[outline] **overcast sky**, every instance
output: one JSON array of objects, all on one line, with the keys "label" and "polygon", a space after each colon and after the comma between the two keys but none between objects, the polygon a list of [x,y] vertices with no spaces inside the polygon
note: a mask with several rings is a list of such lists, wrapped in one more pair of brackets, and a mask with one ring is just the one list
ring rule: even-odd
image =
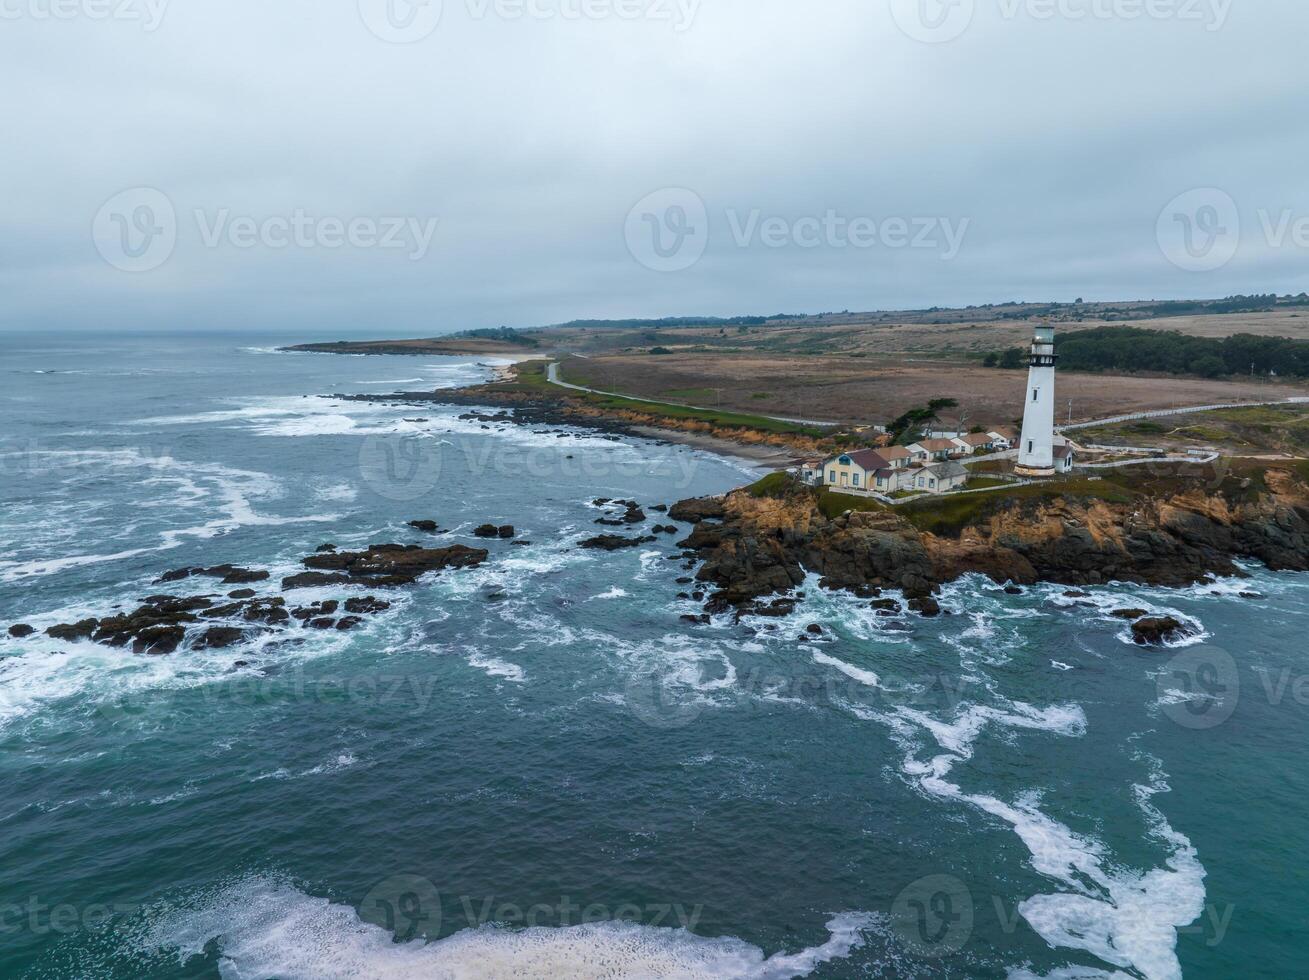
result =
[{"label": "overcast sky", "polygon": [[975,0],[715,0],[375,0],[0,0],[2,327],[318,330],[328,339],[370,333],[416,335],[503,324],[531,325],[577,318],[859,310],[1043,299],[1173,297],[1309,289],[1309,74],[1303,66],[1309,7],[1303,0]]}]

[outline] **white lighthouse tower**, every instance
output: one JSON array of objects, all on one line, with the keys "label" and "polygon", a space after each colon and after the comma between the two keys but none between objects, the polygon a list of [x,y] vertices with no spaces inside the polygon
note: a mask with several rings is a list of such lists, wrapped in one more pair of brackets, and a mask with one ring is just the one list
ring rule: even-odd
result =
[{"label": "white lighthouse tower", "polygon": [[1055,365],[1054,328],[1047,323],[1036,327],[1029,360],[1030,367],[1023,426],[1016,470],[1020,475],[1040,477],[1054,476],[1056,471],[1054,426],[1055,404]]}]

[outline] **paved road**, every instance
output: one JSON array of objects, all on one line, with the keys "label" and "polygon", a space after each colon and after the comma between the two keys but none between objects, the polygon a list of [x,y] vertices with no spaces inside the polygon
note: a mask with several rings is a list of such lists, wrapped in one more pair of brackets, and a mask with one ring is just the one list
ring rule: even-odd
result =
[{"label": "paved road", "polygon": [[1254,407],[1309,403],[1309,397],[1294,397],[1272,401],[1232,403],[1186,407],[1128,414],[1062,426],[1058,427],[1060,431],[1070,431],[1104,425],[1139,420],[1159,418],[1233,408]]},{"label": "paved road", "polygon": [[[586,393],[617,397],[648,404],[710,412],[720,412],[724,409],[698,406],[677,402],[663,401],[585,387],[562,381],[559,377],[559,366],[557,362],[552,362],[548,365],[547,379],[550,383],[569,389]],[[826,421],[811,420],[763,415],[755,412],[735,412],[735,414],[750,415],[766,419],[792,424],[831,428],[836,427],[837,423]]]}]

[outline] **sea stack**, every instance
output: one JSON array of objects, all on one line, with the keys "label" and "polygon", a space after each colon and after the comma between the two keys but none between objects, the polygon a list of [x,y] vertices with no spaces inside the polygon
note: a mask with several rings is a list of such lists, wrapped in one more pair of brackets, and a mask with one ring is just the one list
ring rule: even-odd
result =
[{"label": "sea stack", "polygon": [[1054,328],[1046,322],[1036,328],[1029,358],[1029,377],[1023,426],[1016,471],[1019,475],[1031,477],[1053,477],[1056,471],[1054,422],[1055,404],[1055,374],[1057,358],[1054,343]]}]

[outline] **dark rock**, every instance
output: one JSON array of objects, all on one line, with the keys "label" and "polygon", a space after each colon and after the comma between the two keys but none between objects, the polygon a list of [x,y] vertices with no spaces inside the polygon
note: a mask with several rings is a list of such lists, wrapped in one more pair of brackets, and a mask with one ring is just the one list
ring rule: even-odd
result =
[{"label": "dark rock", "polygon": [[813,635],[824,635],[824,630],[819,624],[809,624],[806,628],[806,633]]},{"label": "dark rock", "polygon": [[1141,609],[1119,609],[1111,611],[1110,615],[1114,617],[1129,620],[1136,620],[1148,615],[1147,610]]},{"label": "dark rock", "polygon": [[1262,594],[1250,591],[1244,591],[1239,593],[1239,597],[1245,599],[1253,600],[1265,598]]},{"label": "dark rock", "polygon": [[174,652],[185,637],[185,628],[179,625],[159,625],[142,628],[138,631],[132,643],[133,652],[153,655],[162,655]]},{"label": "dark rock", "polygon": [[247,599],[255,597],[256,593],[254,590],[248,589],[240,589],[228,593],[227,597],[233,599]]},{"label": "dark rock", "polygon": [[698,524],[707,519],[723,519],[726,515],[726,508],[723,500],[719,498],[693,498],[675,503],[667,512],[672,519],[683,523]]},{"label": "dark rock", "polygon": [[687,585],[693,583],[695,580],[691,577],[681,577],[676,580],[676,584],[681,585]]},{"label": "dark rock", "polygon": [[512,539],[516,533],[515,528],[511,525],[505,525],[498,528],[498,535],[500,539]]},{"label": "dark rock", "polygon": [[335,600],[326,600],[306,606],[290,610],[290,617],[303,621],[325,616],[333,615],[339,607],[339,602]]},{"label": "dark rock", "polygon": [[270,573],[266,571],[258,571],[226,564],[206,568],[198,567],[177,569],[167,572],[156,580],[156,584],[170,583],[193,577],[210,577],[222,579],[222,584],[238,585],[264,581],[270,578]]},{"label": "dark rock", "polygon": [[37,631],[29,625],[20,623],[11,625],[8,630],[9,636],[18,639],[23,639],[32,635]]},{"label": "dark rock", "polygon": [[[335,584],[339,582],[370,585],[409,585],[425,573],[444,569],[474,567],[485,562],[489,554],[485,549],[475,549],[460,545],[437,549],[427,549],[411,545],[373,544],[364,552],[344,552],[310,555],[302,563],[311,570],[342,572],[344,577],[310,582],[297,575],[283,581],[283,589],[301,587],[306,584]],[[500,530],[494,529],[494,536],[498,536]]]},{"label": "dark rock", "polygon": [[790,615],[796,609],[797,601],[791,598],[778,598],[769,603],[757,603],[748,609],[741,610],[760,616],[780,618]]},{"label": "dark rock", "polygon": [[643,544],[655,542],[657,539],[652,536],[648,536],[628,538],[615,535],[603,535],[581,541],[579,546],[585,549],[613,551],[628,548],[638,547]]},{"label": "dark rock", "polygon": [[63,641],[72,641],[88,639],[95,633],[99,623],[95,618],[89,618],[73,624],[62,624],[50,627],[46,630],[46,634],[55,639]]},{"label": "dark rock", "polygon": [[1024,594],[1024,590],[1020,587],[1013,585],[1009,585],[1004,588],[1004,593],[1011,595],[1020,595]]},{"label": "dark rock", "polygon": [[941,608],[937,600],[929,596],[911,599],[909,602],[909,608],[925,617],[935,617],[941,615]]},{"label": "dark rock", "polygon": [[339,631],[348,631],[363,623],[363,619],[355,616],[346,616],[337,621],[335,628]]},{"label": "dark rock", "polygon": [[324,630],[332,629],[335,624],[335,620],[330,617],[323,617],[314,619],[308,621],[306,625],[313,629]]},{"label": "dark rock", "polygon": [[870,603],[871,608],[882,611],[894,614],[902,611],[902,605],[896,600],[887,598],[875,600]]},{"label": "dark rock", "polygon": [[1167,616],[1142,619],[1132,625],[1133,640],[1140,645],[1161,645],[1169,641],[1181,639],[1195,635],[1195,630],[1172,617]]},{"label": "dark rock", "polygon": [[376,598],[372,596],[348,598],[344,603],[345,612],[353,614],[375,614],[391,608],[391,603]]},{"label": "dark rock", "polygon": [[1078,599],[1090,597],[1090,593],[1079,590],[1068,590],[1063,593],[1063,596],[1067,598],[1073,598]]},{"label": "dark rock", "polygon": [[227,648],[245,640],[248,634],[247,630],[238,627],[220,626],[211,626],[193,643],[193,649],[198,650]]},{"label": "dark rock", "polygon": [[485,538],[498,538],[500,531],[498,525],[485,524],[478,527],[472,532],[474,537]]},{"label": "dark rock", "polygon": [[709,614],[694,615],[686,614],[680,617],[681,621],[698,625],[708,625],[712,622]]},{"label": "dark rock", "polygon": [[656,525],[652,528],[652,532],[656,534],[675,534],[679,533],[677,528],[672,525]]},{"label": "dark rock", "polygon": [[281,585],[282,591],[289,591],[304,588],[311,588],[324,586],[356,584],[350,576],[342,574],[331,574],[316,572],[307,572],[283,578]]},{"label": "dark rock", "polygon": [[222,584],[244,584],[265,581],[270,578],[270,573],[265,570],[238,569],[231,571],[222,578]]},{"label": "dark rock", "polygon": [[667,505],[657,504],[659,505],[652,505],[649,509],[654,512],[661,513],[667,513],[669,509]]},{"label": "dark rock", "polygon": [[436,521],[428,520],[415,520],[408,522],[408,526],[412,527],[423,532],[433,534],[437,533],[439,526]]},{"label": "dark rock", "polygon": [[319,553],[330,552],[337,550],[337,546],[330,543],[324,543],[315,550]]}]

